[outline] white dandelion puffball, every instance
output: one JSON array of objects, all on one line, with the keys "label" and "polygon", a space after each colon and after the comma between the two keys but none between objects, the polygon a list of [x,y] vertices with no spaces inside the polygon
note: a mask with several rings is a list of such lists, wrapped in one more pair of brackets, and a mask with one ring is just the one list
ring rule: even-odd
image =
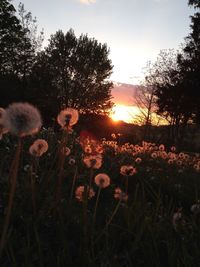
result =
[{"label": "white dandelion puffball", "polygon": [[14,104],[10,104],[3,115],[3,124],[6,129],[8,129],[11,134],[21,137],[37,133],[41,127],[42,123],[41,117],[40,113],[37,108],[28,103],[12,103]]},{"label": "white dandelion puffball", "polygon": [[77,123],[78,119],[79,119],[79,115],[77,110],[72,108],[67,108],[63,110],[59,113],[57,117],[57,121],[59,125],[64,128],[65,127],[72,126]]}]

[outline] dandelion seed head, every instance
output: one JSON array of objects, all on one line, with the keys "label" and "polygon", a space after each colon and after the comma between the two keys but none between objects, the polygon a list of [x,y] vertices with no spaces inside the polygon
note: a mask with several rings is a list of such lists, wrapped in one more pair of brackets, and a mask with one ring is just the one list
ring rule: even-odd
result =
[{"label": "dandelion seed head", "polygon": [[36,157],[40,157],[41,156],[46,152],[47,152],[48,148],[48,143],[43,139],[38,139],[30,146],[29,151],[30,154]]},{"label": "dandelion seed head", "polygon": [[63,110],[58,114],[57,119],[58,124],[63,128],[67,127],[67,128],[72,126],[77,123],[78,119],[79,119],[79,115],[77,110],[72,108],[67,108]]},{"label": "dandelion seed head", "polygon": [[152,158],[154,159],[158,157],[158,154],[155,152],[154,151],[151,155]]},{"label": "dandelion seed head", "polygon": [[160,152],[161,151],[164,151],[165,149],[165,147],[162,143],[159,147]]},{"label": "dandelion seed head", "polygon": [[9,132],[13,134],[14,135],[21,137],[37,133],[41,127],[42,123],[41,116],[37,108],[28,103],[14,103],[10,105],[9,105],[2,117],[4,127],[9,130]]},{"label": "dandelion seed head", "polygon": [[[83,200],[84,196],[85,186],[81,186],[77,187],[75,191],[75,195],[76,199],[80,201],[81,203]],[[87,194],[88,199],[90,199],[95,196],[95,193],[93,189],[91,187],[90,190],[88,186],[86,186]]]},{"label": "dandelion seed head", "polygon": [[112,133],[111,136],[113,139],[116,139],[117,137],[115,133]]},{"label": "dandelion seed head", "polygon": [[182,213],[180,208],[178,211],[173,214],[172,223],[175,229],[176,229],[176,228],[178,225],[182,224],[182,219],[183,221],[182,217]]},{"label": "dandelion seed head", "polygon": [[65,147],[65,151],[64,152],[66,156],[69,156],[71,152],[70,148],[69,147]]},{"label": "dandelion seed head", "polygon": [[198,164],[194,164],[193,168],[197,171],[200,171],[200,165]]},{"label": "dandelion seed head", "polygon": [[178,155],[180,159],[183,159],[184,161],[185,157],[185,153],[181,152],[182,153],[178,153],[180,154]]},{"label": "dandelion seed head", "polygon": [[135,169],[132,165],[123,165],[122,167],[121,165],[120,172],[121,174],[125,176],[132,176],[137,173],[136,167]]},{"label": "dandelion seed head", "polygon": [[96,185],[100,187],[101,188],[105,188],[109,186],[110,184],[110,178],[107,174],[103,173],[99,173],[99,174],[95,176],[94,180]]},{"label": "dandelion seed head", "polygon": [[87,168],[99,169],[102,165],[102,156],[100,155],[88,155],[90,156],[85,156],[83,159],[83,161]]},{"label": "dandelion seed head", "polygon": [[68,165],[75,165],[76,162],[74,158],[70,158],[68,163],[70,164]]},{"label": "dandelion seed head", "polygon": [[200,214],[200,203],[196,203],[198,204],[193,204],[191,207],[191,212],[196,215],[199,214]]},{"label": "dandelion seed head", "polygon": [[128,195],[124,192],[118,187],[117,189],[116,187],[114,194],[114,198],[117,199],[124,201],[127,201],[128,199]]},{"label": "dandelion seed head", "polygon": [[174,146],[172,146],[171,149],[172,152],[175,152],[176,151],[176,147]]},{"label": "dandelion seed head", "polygon": [[138,165],[139,164],[142,162],[142,159],[138,157],[138,158],[135,159],[135,161]]},{"label": "dandelion seed head", "polygon": [[84,147],[84,152],[88,154],[91,154],[92,153],[92,149],[90,145],[88,145]]}]

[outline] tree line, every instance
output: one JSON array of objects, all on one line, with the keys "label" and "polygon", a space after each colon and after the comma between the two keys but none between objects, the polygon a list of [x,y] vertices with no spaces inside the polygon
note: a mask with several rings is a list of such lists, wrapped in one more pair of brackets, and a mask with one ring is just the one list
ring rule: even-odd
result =
[{"label": "tree line", "polygon": [[136,97],[138,105],[143,110],[142,119],[142,123],[145,125],[144,138],[149,138],[151,126],[153,122],[152,114],[156,112],[158,121],[163,118],[167,121],[170,126],[169,129],[169,139],[173,142],[180,143],[187,126],[193,124],[200,124],[200,0],[189,0],[187,4],[195,10],[193,17],[191,16],[190,32],[181,48],[179,52],[173,49],[165,50],[161,50],[155,62],[147,65],[145,78],[138,90]]},{"label": "tree line", "polygon": [[106,44],[102,44],[93,38],[89,38],[86,33],[77,37],[72,29],[65,33],[60,30],[51,35],[47,47],[42,48],[42,44],[44,37],[43,30],[38,34],[37,21],[30,12],[25,11],[23,4],[19,4],[18,12],[9,0],[1,0],[0,5],[0,106],[3,107],[14,101],[27,101],[37,106],[41,111],[46,123],[51,123],[53,118],[61,108],[69,106],[78,109],[83,113],[105,113],[109,111],[113,104],[111,100],[111,94],[112,82],[108,80],[112,72],[112,63],[109,57],[109,50]]}]

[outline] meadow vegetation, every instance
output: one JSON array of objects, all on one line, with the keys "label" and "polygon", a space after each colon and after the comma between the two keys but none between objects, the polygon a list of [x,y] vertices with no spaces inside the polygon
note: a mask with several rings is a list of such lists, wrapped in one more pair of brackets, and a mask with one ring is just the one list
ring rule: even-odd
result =
[{"label": "meadow vegetation", "polygon": [[0,261],[2,267],[17,266],[21,267],[38,266],[44,267],[81,266],[198,266],[200,259],[199,253],[200,221],[200,179],[200,155],[180,152],[174,146],[165,148],[164,144],[141,142],[140,144],[122,143],[119,134],[112,134],[109,140],[92,138],[85,132],[76,133],[73,128],[78,121],[79,114],[75,109],[67,108],[59,113],[57,119],[59,130],[41,128],[41,117],[37,109],[30,104],[11,104],[6,110],[1,109],[1,131],[3,135],[0,144],[0,153],[1,157],[0,168],[0,220],[1,238],[0,249],[1,257]]}]

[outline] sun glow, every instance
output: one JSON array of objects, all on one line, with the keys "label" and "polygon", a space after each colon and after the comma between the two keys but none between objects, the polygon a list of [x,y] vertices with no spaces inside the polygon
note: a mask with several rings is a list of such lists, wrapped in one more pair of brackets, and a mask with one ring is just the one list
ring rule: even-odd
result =
[{"label": "sun glow", "polygon": [[139,115],[140,112],[138,108],[134,106],[117,105],[115,106],[114,106],[110,115],[111,119],[115,121],[123,121],[128,123],[132,123],[137,115]]}]

